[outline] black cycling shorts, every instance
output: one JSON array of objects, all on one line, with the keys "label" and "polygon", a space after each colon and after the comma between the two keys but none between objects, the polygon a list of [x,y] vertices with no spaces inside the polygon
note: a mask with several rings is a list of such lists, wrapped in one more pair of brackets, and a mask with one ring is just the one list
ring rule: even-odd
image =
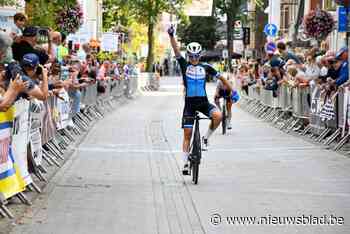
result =
[{"label": "black cycling shorts", "polygon": [[198,111],[208,117],[211,117],[213,112],[217,111],[217,110],[216,106],[212,104],[207,100],[200,99],[198,100],[186,100],[183,112],[182,123],[182,128],[192,128],[194,124],[194,122],[195,112]]}]

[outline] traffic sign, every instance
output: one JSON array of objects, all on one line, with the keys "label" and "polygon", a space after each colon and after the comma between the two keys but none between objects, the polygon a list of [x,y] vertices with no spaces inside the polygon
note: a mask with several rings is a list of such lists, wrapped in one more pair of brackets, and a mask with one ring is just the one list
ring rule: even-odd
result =
[{"label": "traffic sign", "polygon": [[338,8],[338,32],[347,32],[348,28],[348,24],[349,24],[348,20],[348,16],[350,9],[342,6],[339,7]]},{"label": "traffic sign", "polygon": [[266,24],[264,28],[264,33],[268,36],[275,37],[277,35],[278,29],[276,25],[274,24]]},{"label": "traffic sign", "polygon": [[244,27],[243,30],[243,44],[245,45],[249,45],[250,43],[250,28],[248,27]]},{"label": "traffic sign", "polygon": [[243,40],[244,32],[243,33],[243,28],[234,28],[234,32],[233,37],[234,40]]},{"label": "traffic sign", "polygon": [[228,51],[229,50],[225,49],[222,51],[222,55],[223,59],[227,59],[228,57]]},{"label": "traffic sign", "polygon": [[242,24],[240,20],[238,20],[234,22],[234,28],[233,39],[236,40],[243,40],[243,31]]},{"label": "traffic sign", "polygon": [[265,50],[267,53],[271,52],[269,53],[274,53],[277,48],[276,44],[274,42],[270,42],[265,45]]}]

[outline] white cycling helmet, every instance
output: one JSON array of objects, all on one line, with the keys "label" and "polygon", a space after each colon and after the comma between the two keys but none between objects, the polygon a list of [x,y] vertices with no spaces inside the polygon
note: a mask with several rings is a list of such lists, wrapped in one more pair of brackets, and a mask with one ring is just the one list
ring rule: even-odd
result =
[{"label": "white cycling helmet", "polygon": [[187,47],[187,53],[192,54],[200,54],[202,50],[202,48],[200,44],[196,42],[192,42],[188,44]]}]

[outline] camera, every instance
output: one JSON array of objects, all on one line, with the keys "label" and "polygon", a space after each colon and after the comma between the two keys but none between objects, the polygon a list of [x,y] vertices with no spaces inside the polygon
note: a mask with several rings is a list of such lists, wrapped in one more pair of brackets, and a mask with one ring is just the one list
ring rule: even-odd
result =
[{"label": "camera", "polygon": [[20,76],[24,76],[25,75],[23,71],[21,66],[17,63],[16,62],[12,62],[6,66],[5,72],[5,76],[7,80],[12,80],[16,78],[19,73]]},{"label": "camera", "polygon": [[64,81],[68,79],[69,79],[69,68],[66,66],[61,66],[60,77],[60,79]]},{"label": "camera", "polygon": [[[16,79],[17,75],[21,75],[20,76],[23,82],[26,82],[32,80],[26,75],[25,75],[24,71],[23,71],[21,66],[16,62],[11,62],[13,63],[8,64],[5,69],[5,79],[6,77],[5,84],[7,88],[10,83],[10,81]],[[32,82],[30,82],[28,88],[29,90],[33,88],[35,84]],[[27,98],[27,96],[26,95],[22,95],[23,98]]]},{"label": "camera", "polygon": [[49,34],[49,28],[43,27],[41,28],[39,28],[38,31],[38,35],[41,36],[48,36]]},{"label": "camera", "polygon": [[36,70],[36,75],[41,75],[43,72],[42,67],[40,66],[38,66]]}]

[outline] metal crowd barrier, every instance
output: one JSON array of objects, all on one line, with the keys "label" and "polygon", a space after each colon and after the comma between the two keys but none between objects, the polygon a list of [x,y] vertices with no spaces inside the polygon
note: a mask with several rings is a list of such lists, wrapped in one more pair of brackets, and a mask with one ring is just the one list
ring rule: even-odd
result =
[{"label": "metal crowd barrier", "polygon": [[297,87],[299,88],[293,88],[292,91],[292,104],[293,114],[296,118],[307,119],[308,119],[310,115],[309,114],[310,110],[309,101],[310,94],[309,96],[309,88],[301,88]]},{"label": "metal crowd barrier", "polygon": [[[8,200],[15,196],[21,200],[24,204],[31,205],[31,203],[22,191],[26,190],[41,193],[41,189],[32,178],[33,175],[40,181],[47,181],[45,175],[48,171],[47,167],[61,167],[61,162],[65,160],[64,156],[67,149],[75,142],[78,137],[88,131],[94,121],[103,118],[106,113],[117,104],[116,100],[124,96],[131,98],[137,91],[138,80],[136,76],[131,76],[126,86],[126,80],[112,80],[107,82],[106,92],[98,95],[96,83],[81,90],[81,102],[82,107],[80,112],[73,115],[69,114],[71,104],[68,93],[62,89],[58,97],[50,97],[46,102],[27,101],[23,99],[16,102],[15,105],[6,112],[0,112],[0,125],[4,128],[8,128],[8,137],[0,140],[0,145],[3,149],[7,149],[10,151],[1,150],[0,153],[0,174],[5,173],[7,176],[0,178],[0,217],[14,218],[14,216],[8,207]],[[7,171],[2,171],[7,169],[21,174],[13,175]],[[16,146],[11,142],[11,138],[15,138]],[[12,152],[12,148],[17,148]],[[5,163],[6,167],[1,167]],[[7,122],[11,122],[10,126]]]},{"label": "metal crowd barrier", "polygon": [[141,72],[139,78],[139,84],[141,89],[145,91],[155,91],[159,90],[160,86],[160,77],[155,73]]},{"label": "metal crowd barrier", "polygon": [[[272,96],[272,91],[264,89],[262,86],[256,85],[249,86],[247,95],[241,90],[242,99],[240,106],[260,118],[271,122],[287,132],[293,131],[297,132],[301,135],[307,136],[316,141],[326,145],[330,145],[336,141],[336,143],[333,147],[334,150],[340,150],[350,139],[350,133],[348,124],[350,119],[350,90],[347,88],[338,90],[336,98],[337,102],[328,102],[332,94],[325,95],[325,92],[318,87],[293,87],[283,84],[279,87],[277,99]],[[322,117],[322,113],[327,113],[327,111],[335,112],[329,119]]]},{"label": "metal crowd barrier", "polygon": [[285,84],[283,84],[279,87],[278,94],[278,105],[281,109],[283,111],[290,111],[292,107],[291,87]]}]

